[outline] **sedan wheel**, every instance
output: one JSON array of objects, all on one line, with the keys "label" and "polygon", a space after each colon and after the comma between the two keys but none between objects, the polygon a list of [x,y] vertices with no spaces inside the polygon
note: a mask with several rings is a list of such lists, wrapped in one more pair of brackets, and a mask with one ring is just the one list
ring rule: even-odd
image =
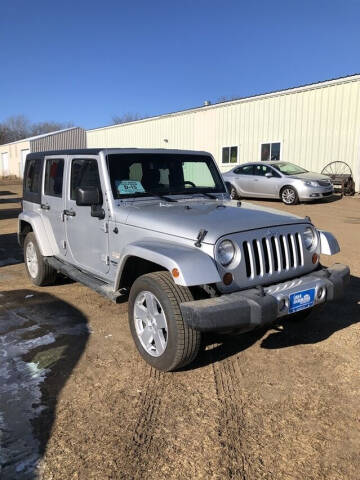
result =
[{"label": "sedan wheel", "polygon": [[293,205],[297,203],[298,203],[298,197],[297,193],[295,189],[291,187],[286,187],[282,190],[281,195],[282,202],[288,205]]}]

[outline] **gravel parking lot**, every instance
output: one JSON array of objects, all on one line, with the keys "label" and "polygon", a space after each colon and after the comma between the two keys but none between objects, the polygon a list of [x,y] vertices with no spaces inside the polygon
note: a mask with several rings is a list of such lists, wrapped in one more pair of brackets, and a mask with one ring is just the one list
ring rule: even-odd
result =
[{"label": "gravel parking lot", "polygon": [[331,304],[301,323],[291,321],[270,329],[234,337],[208,336],[203,350],[195,364],[177,373],[161,374],[144,363],[135,350],[127,324],[127,304],[114,305],[89,289],[68,280],[59,281],[55,286],[39,288],[33,286],[26,277],[21,253],[16,241],[17,216],[20,210],[20,186],[0,184],[0,478],[5,479],[192,479],[360,479],[360,323],[360,197],[345,198],[327,202],[286,207],[279,202],[253,202],[309,216],[318,227],[333,232],[338,239],[343,251],[335,257],[322,257],[323,264],[329,265],[335,261],[350,264],[352,276],[345,301]]}]

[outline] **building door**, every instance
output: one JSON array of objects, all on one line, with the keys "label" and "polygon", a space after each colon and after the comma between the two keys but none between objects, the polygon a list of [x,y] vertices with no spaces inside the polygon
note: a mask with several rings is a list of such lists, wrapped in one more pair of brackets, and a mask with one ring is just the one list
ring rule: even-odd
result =
[{"label": "building door", "polygon": [[70,188],[66,195],[65,218],[66,238],[67,242],[68,254],[74,264],[99,276],[103,276],[110,270],[108,251],[108,218],[101,219],[91,215],[92,206],[78,206],[76,203],[76,189],[79,188],[95,187],[99,188],[101,197],[103,198],[97,158],[84,158],[76,157],[71,160],[70,177],[66,183]]},{"label": "building door", "polygon": [[9,165],[8,156],[8,152],[4,152],[6,153],[2,153],[1,158],[2,162],[2,172],[1,172],[4,177],[9,175]]},{"label": "building door", "polygon": [[45,157],[44,172],[44,180],[40,207],[44,226],[52,244],[57,246],[57,251],[56,255],[61,257],[66,255],[66,250],[65,231],[63,211],[65,207],[64,190],[64,158],[54,157]]},{"label": "building door", "polygon": [[30,150],[28,149],[24,149],[22,150],[21,151],[20,168],[19,174],[21,179],[22,178],[23,178],[24,169],[25,167],[26,157],[30,152]]}]

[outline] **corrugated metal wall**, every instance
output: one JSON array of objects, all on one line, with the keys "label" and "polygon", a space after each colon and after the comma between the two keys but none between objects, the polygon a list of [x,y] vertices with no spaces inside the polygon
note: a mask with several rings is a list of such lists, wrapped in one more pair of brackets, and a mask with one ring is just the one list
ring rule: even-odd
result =
[{"label": "corrugated metal wall", "polygon": [[281,159],[296,163],[310,170],[320,172],[325,165],[331,161],[340,160],[350,164],[359,190],[360,179],[360,74],[351,77],[240,100],[196,109],[137,122],[87,131],[87,147],[124,147],[173,148],[211,151],[223,172],[229,169],[235,164],[221,164],[222,148],[229,146],[239,146],[239,163],[260,160],[261,143],[281,142]]},{"label": "corrugated metal wall", "polygon": [[69,149],[78,148],[86,148],[86,133],[84,129],[80,128],[75,128],[68,130],[47,136],[31,140],[30,143],[31,152],[35,152],[53,150]]}]

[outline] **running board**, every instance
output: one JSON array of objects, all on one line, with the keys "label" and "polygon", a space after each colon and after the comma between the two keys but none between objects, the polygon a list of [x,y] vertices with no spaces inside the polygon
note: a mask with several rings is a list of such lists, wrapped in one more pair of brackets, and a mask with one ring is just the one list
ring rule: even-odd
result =
[{"label": "running board", "polygon": [[119,291],[113,291],[110,285],[84,272],[73,266],[63,262],[59,260],[54,257],[43,257],[45,262],[54,269],[75,281],[80,283],[90,288],[115,303],[119,303],[127,298],[127,293],[126,289],[122,289]]}]

